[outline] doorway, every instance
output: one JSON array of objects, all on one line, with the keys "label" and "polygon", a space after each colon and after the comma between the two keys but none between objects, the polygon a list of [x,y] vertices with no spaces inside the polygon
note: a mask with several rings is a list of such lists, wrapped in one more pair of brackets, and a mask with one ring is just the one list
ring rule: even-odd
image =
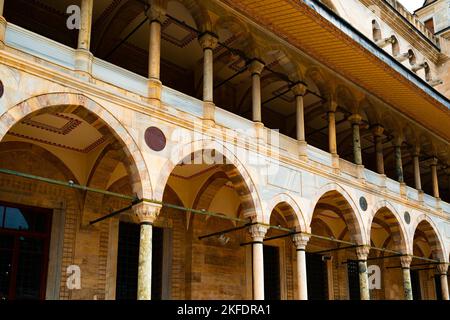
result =
[{"label": "doorway", "polygon": [[51,225],[52,211],[47,209],[26,206],[7,203],[0,203],[0,300],[41,300],[45,299]]},{"label": "doorway", "polygon": [[328,290],[327,271],[326,264],[323,260],[322,255],[311,253],[306,253],[307,282],[308,292],[308,300],[328,300]]},{"label": "doorway", "polygon": [[263,253],[264,259],[264,292],[266,300],[281,300],[280,279],[280,261],[279,248],[277,247],[264,245],[264,249]]},{"label": "doorway", "polygon": [[[137,300],[138,287],[137,289],[138,280],[139,250],[140,232],[140,225],[131,223],[119,222],[119,234],[117,264],[116,295],[116,300]],[[164,229],[153,226],[152,243],[152,300],[161,300],[163,297],[163,260],[163,249]]]}]

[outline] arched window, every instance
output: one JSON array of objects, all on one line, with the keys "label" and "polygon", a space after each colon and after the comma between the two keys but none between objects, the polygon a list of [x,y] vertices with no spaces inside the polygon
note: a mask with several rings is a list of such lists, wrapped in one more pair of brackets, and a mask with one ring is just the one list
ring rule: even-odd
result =
[{"label": "arched window", "polygon": [[409,62],[411,66],[415,65],[417,61],[416,56],[413,50],[411,49],[408,50],[409,58]]},{"label": "arched window", "polygon": [[372,19],[372,33],[373,39],[375,42],[381,40],[382,37],[381,30],[379,23],[374,19],[373,21]]},{"label": "arched window", "polygon": [[395,57],[399,55],[400,53],[400,49],[399,42],[397,38],[398,37],[392,36],[392,55]]}]

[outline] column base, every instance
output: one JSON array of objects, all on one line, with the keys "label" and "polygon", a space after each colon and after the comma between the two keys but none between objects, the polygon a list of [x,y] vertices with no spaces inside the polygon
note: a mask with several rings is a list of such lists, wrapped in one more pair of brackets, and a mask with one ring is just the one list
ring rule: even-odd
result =
[{"label": "column base", "polygon": [[362,165],[357,165],[357,174],[358,180],[362,181],[360,182],[365,182],[366,178],[365,180],[364,168],[365,169],[364,165],[360,164]]},{"label": "column base", "polygon": [[331,154],[332,159],[332,164],[333,172],[336,174],[340,174],[340,158],[338,154]]},{"label": "column base", "polygon": [[263,123],[261,122],[256,122],[254,123],[255,127],[255,131],[257,143],[266,143],[267,141],[266,131],[263,129],[265,128]]},{"label": "column base", "polygon": [[3,49],[5,44],[5,40],[6,30],[7,23],[6,19],[2,16],[0,16],[0,49]]},{"label": "column base", "polygon": [[400,185],[400,196],[404,198],[408,197],[407,196],[407,186],[405,182],[401,182]]},{"label": "column base", "polygon": [[298,141],[299,155],[299,159],[303,161],[307,161],[308,160],[307,151],[307,145],[308,145],[306,141]]},{"label": "column base", "polygon": [[152,78],[148,80],[148,103],[151,105],[155,106],[156,108],[160,108],[161,106],[162,84],[159,79],[152,79]]},{"label": "column base", "polygon": [[90,52],[86,50],[82,49],[77,49],[75,52],[75,68],[77,75],[78,76],[84,79],[89,80],[90,80],[92,72],[93,54]]},{"label": "column base", "polygon": [[212,127],[215,126],[215,111],[216,107],[214,103],[210,101],[204,101],[203,104],[203,124],[208,127]]},{"label": "column base", "polygon": [[424,202],[424,191],[422,190],[418,190],[418,200],[422,205]]},{"label": "column base", "polygon": [[380,174],[380,189],[381,187],[384,191],[386,188],[386,184],[387,176],[384,174]]}]

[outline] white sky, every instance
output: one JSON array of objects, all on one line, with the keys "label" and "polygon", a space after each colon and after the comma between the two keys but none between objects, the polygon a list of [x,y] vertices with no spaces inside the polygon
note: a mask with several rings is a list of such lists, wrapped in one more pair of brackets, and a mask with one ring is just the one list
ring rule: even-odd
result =
[{"label": "white sky", "polygon": [[411,13],[415,10],[422,6],[424,2],[424,0],[398,0],[401,4],[407,8]]}]

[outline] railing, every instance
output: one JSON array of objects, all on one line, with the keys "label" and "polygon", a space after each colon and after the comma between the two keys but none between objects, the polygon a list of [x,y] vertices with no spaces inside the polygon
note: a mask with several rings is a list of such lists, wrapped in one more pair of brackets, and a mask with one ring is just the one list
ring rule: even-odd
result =
[{"label": "railing", "polygon": [[416,16],[412,14],[400,3],[396,0],[383,0],[386,2],[402,16],[419,31],[435,45],[438,47],[440,47],[439,37],[436,37]]},{"label": "railing", "polygon": [[[49,39],[12,24],[7,24],[5,41],[7,45],[22,52],[44,60],[51,66],[71,72],[75,69],[75,50]],[[100,59],[94,58],[92,69],[92,76],[99,80],[135,94],[146,97],[148,93],[146,78],[138,75],[127,70]],[[203,117],[203,101],[197,99],[167,87],[163,86],[162,93],[162,103],[170,107],[199,118]],[[233,130],[239,131],[251,137],[256,136],[254,123],[244,118],[220,108],[216,108],[215,118],[216,123]],[[264,128],[264,133],[275,146],[279,146],[283,151],[298,156],[298,145],[297,140],[274,131]],[[400,194],[400,184],[396,181],[382,176],[368,169],[364,169],[364,177],[367,182],[377,186],[384,187],[384,180],[388,190],[396,194]],[[311,161],[329,168],[333,166],[331,154],[308,144],[306,151],[308,159]],[[358,166],[340,158],[339,163],[341,174],[352,178],[358,177]],[[429,195],[424,195],[424,204],[433,209],[437,209],[437,200]],[[407,198],[418,202],[419,196],[418,191],[407,186]],[[288,184],[290,188],[295,188],[299,183],[300,176],[290,173]],[[450,204],[441,201],[441,209],[450,215]],[[271,139],[271,135],[277,136],[279,140]],[[282,183],[278,180],[271,183]]]}]

